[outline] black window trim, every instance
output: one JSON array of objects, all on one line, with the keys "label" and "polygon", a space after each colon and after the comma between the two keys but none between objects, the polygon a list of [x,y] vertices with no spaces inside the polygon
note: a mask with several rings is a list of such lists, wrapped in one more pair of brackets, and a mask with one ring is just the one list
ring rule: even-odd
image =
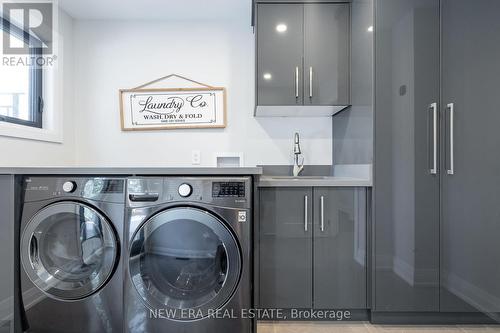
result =
[{"label": "black window trim", "polygon": [[[41,66],[30,66],[29,83],[30,84],[29,91],[30,100],[29,103],[29,110],[31,114],[31,120],[30,121],[8,116],[0,115],[0,121],[37,128],[43,128],[43,78],[43,74]],[[31,40],[35,39],[41,45],[43,44],[38,38],[32,35],[27,31],[25,31],[3,17],[0,17],[0,29],[1,33],[9,34],[9,33],[23,40],[28,46],[31,36]],[[40,47],[30,49],[30,56],[35,58],[43,55],[43,49],[40,45]]]}]

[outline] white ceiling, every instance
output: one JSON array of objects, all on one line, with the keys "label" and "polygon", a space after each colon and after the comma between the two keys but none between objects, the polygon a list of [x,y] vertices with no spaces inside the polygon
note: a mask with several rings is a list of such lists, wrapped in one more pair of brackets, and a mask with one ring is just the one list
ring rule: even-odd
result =
[{"label": "white ceiling", "polygon": [[128,20],[132,19],[141,20],[185,20],[208,19],[220,19],[240,17],[244,14],[250,14],[251,8],[251,0],[84,0],[59,0],[59,6],[75,19],[92,20],[98,20],[102,19],[109,20]]}]

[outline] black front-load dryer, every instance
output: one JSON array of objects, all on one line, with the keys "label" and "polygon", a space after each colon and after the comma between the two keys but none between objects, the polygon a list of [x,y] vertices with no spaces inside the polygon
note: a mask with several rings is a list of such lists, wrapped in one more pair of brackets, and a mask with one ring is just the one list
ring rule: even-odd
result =
[{"label": "black front-load dryer", "polygon": [[20,236],[21,280],[22,302],[29,327],[28,332],[67,333],[114,333],[122,332],[122,281],[121,251],[124,205],[124,179],[114,178],[66,178],[36,177],[25,179],[25,197]]}]

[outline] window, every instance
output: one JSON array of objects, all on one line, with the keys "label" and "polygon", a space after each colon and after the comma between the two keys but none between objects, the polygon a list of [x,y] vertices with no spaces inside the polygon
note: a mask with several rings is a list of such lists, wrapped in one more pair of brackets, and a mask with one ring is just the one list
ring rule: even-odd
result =
[{"label": "window", "polygon": [[[42,128],[42,113],[43,109],[42,86],[42,69],[36,65],[26,64],[14,64],[3,61],[0,64],[0,121],[33,127]],[[29,45],[31,39],[31,54],[22,58],[33,59],[42,55],[42,47],[33,47],[33,41],[34,37],[30,36],[28,32],[24,31],[1,17],[1,23],[2,38],[9,38],[11,43],[23,43]],[[3,55],[3,58],[9,58],[9,55]]]}]

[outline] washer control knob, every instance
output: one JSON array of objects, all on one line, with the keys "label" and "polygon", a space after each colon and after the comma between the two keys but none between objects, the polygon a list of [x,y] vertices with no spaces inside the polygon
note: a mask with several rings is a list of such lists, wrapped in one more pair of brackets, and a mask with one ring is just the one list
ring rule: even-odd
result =
[{"label": "washer control knob", "polygon": [[65,181],[62,187],[63,191],[67,193],[71,193],[75,191],[77,186],[76,187],[76,183],[72,181]]},{"label": "washer control knob", "polygon": [[181,197],[187,197],[191,195],[192,193],[192,189],[191,185],[187,184],[188,183],[184,183],[180,185],[178,189],[178,192]]}]

